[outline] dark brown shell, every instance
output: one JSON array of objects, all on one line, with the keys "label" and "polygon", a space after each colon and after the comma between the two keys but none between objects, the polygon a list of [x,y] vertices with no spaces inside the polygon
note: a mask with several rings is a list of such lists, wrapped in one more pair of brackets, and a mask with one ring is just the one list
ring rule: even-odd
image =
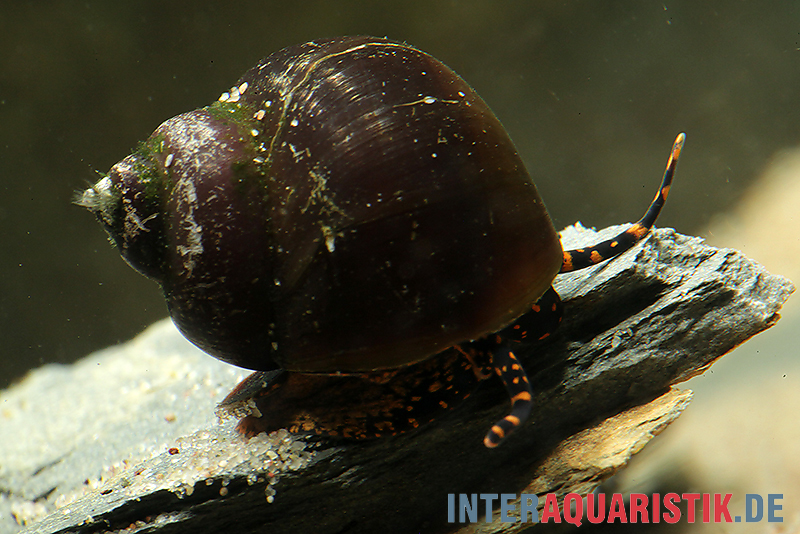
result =
[{"label": "dark brown shell", "polygon": [[[393,368],[423,360],[448,347],[498,330],[522,314],[550,285],[562,262],[561,245],[544,206],[511,141],[496,117],[469,85],[436,59],[410,46],[381,39],[358,37],[311,43],[285,49],[264,59],[213,105],[169,120],[156,130],[135,159],[151,173],[138,190],[122,188],[117,167],[110,174],[118,217],[142,195],[162,210],[142,225],[138,235],[163,232],[163,239],[147,238],[164,248],[147,253],[145,273],[161,281],[174,321],[190,340],[217,357],[253,369],[281,368],[305,372],[349,372]],[[108,228],[123,228],[108,209],[97,207]],[[144,259],[126,257],[134,267]]]}]

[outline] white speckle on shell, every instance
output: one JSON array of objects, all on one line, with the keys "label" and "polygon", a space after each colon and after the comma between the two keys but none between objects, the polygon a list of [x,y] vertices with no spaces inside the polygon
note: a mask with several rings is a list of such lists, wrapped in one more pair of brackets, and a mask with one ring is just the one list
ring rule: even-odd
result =
[{"label": "white speckle on shell", "polygon": [[165,160],[164,165],[165,168],[169,168],[171,165],[174,159],[174,155],[175,154],[171,153],[166,156]]},{"label": "white speckle on shell", "polygon": [[176,248],[183,259],[183,265],[189,275],[191,275],[199,256],[203,255],[204,250],[202,242],[203,227],[197,223],[194,217],[194,212],[198,205],[198,198],[196,189],[194,183],[190,180],[179,180],[175,187],[178,201],[178,209],[184,213],[184,221],[180,228],[185,232],[186,245],[178,245]]},{"label": "white speckle on shell", "polygon": [[113,187],[113,181],[107,176],[105,176],[95,184],[94,189],[98,193],[106,192]]},{"label": "white speckle on shell", "polygon": [[265,117],[266,113],[266,111],[262,109],[260,110],[259,110],[254,114],[254,118],[259,121],[260,121]]},{"label": "white speckle on shell", "polygon": [[431,96],[427,96],[423,98],[423,102],[426,104],[431,104],[435,103],[437,99],[435,97]]},{"label": "white speckle on shell", "polygon": [[295,162],[299,161],[304,158],[305,152],[301,149],[302,150],[297,150],[295,146],[291,143],[287,144],[292,152]]},{"label": "white speckle on shell", "polygon": [[250,132],[253,137],[256,137],[260,134],[259,130],[255,129],[251,129],[251,131]]},{"label": "white speckle on shell", "polygon": [[238,89],[240,94],[244,94],[248,87],[249,86],[247,82],[243,82],[243,83],[239,85]]},{"label": "white speckle on shell", "polygon": [[298,120],[297,119],[293,119],[290,123],[291,126],[294,127],[298,126],[299,124]]},{"label": "white speckle on shell", "polygon": [[223,92],[219,98],[218,100],[221,102],[227,102],[230,97],[230,94],[227,92]]},{"label": "white speckle on shell", "polygon": [[[119,190],[115,188],[113,182],[108,176],[105,176],[93,186],[84,191],[79,197],[75,199],[75,203],[80,206],[86,208],[100,216],[105,223],[111,225],[116,219],[116,211],[119,204],[120,194]],[[113,167],[118,169],[120,173],[131,172],[131,165],[124,160]]]}]

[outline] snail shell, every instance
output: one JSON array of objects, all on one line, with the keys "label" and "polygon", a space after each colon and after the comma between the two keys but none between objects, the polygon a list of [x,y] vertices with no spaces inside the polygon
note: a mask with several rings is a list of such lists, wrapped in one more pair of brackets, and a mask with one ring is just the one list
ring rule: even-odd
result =
[{"label": "snail shell", "polygon": [[245,368],[268,370],[278,368],[302,372],[357,372],[394,368],[420,361],[450,346],[499,330],[522,314],[546,291],[562,263],[562,247],[544,206],[507,133],[490,109],[465,81],[435,58],[405,44],[365,36],[313,42],[284,49],[260,61],[214,104],[168,120],[77,201],[97,214],[128,263],[161,284],[174,322],[188,339],[212,355]]}]

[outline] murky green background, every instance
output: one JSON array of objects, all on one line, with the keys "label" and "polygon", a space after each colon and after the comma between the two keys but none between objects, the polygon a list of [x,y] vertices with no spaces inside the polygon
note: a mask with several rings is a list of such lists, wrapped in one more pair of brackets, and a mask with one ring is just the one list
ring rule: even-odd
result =
[{"label": "murky green background", "polygon": [[342,34],[371,34],[406,41],[438,57],[466,78],[492,107],[511,133],[559,228],[578,220],[595,227],[637,219],[652,196],[675,134],[686,130],[688,140],[673,192],[659,224],[701,234],[711,216],[732,206],[773,154],[800,141],[800,3],[755,1],[579,2],[261,2],[245,0],[233,3],[189,2],[4,2],[0,10],[0,388],[44,362],[69,362],[93,350],[126,339],[167,313],[156,285],[127,268],[90,214],[70,204],[72,193],[94,180],[168,117],[210,103],[261,57],[290,44]]}]

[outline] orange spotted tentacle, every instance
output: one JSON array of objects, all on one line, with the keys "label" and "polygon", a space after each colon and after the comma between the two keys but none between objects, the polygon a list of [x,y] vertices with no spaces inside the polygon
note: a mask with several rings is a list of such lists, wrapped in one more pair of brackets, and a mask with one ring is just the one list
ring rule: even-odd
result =
[{"label": "orange spotted tentacle", "polygon": [[510,325],[499,332],[500,338],[510,342],[513,350],[516,345],[522,343],[530,343],[543,340],[550,336],[557,328],[561,321],[563,312],[563,304],[557,292],[551,286],[531,307],[529,311],[518,318]]},{"label": "orange spotted tentacle", "polygon": [[492,345],[482,347],[480,354],[492,354],[492,366],[496,374],[500,376],[508,392],[512,403],[511,412],[491,427],[484,440],[485,446],[491,448],[498,446],[506,436],[528,419],[532,406],[532,391],[526,373],[513,351],[545,339],[555,331],[561,320],[563,307],[560,297],[551,286],[532,306],[530,310],[496,335],[486,337],[483,341]]},{"label": "orange spotted tentacle", "polygon": [[613,238],[590,247],[563,252],[563,263],[560,272],[564,273],[585,268],[596,264],[619,255],[628,250],[648,234],[659,214],[667,198],[671,184],[686,137],[683,132],[676,137],[659,190],[644,216],[629,228]]},{"label": "orange spotted tentacle", "polygon": [[502,419],[493,425],[484,438],[484,445],[489,448],[493,448],[497,446],[515,429],[529,417],[532,407],[532,391],[526,373],[514,354],[506,345],[498,348],[493,354],[495,370],[502,380],[509,394],[512,403],[511,412]]}]

